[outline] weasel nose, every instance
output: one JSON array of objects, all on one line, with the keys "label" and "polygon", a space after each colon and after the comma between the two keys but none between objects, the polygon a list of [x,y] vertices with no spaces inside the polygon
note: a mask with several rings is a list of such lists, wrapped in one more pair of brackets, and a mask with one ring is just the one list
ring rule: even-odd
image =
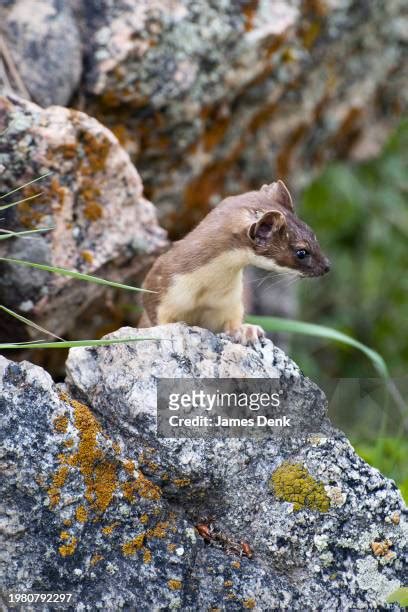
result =
[{"label": "weasel nose", "polygon": [[325,261],[324,269],[324,273],[328,273],[330,271],[331,267],[330,261],[328,260]]}]

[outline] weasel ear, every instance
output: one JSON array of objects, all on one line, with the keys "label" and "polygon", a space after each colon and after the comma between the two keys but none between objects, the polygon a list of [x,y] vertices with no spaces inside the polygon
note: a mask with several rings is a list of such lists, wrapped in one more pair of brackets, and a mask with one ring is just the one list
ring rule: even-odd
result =
[{"label": "weasel ear", "polygon": [[273,235],[279,232],[286,227],[286,220],[283,214],[278,211],[270,211],[265,213],[259,221],[251,225],[248,231],[248,235],[253,242],[260,245],[266,245]]},{"label": "weasel ear", "polygon": [[275,202],[288,210],[293,213],[295,212],[293,201],[289,191],[283,181],[279,179],[278,181],[273,183],[269,185],[263,185],[260,190],[268,193]]}]

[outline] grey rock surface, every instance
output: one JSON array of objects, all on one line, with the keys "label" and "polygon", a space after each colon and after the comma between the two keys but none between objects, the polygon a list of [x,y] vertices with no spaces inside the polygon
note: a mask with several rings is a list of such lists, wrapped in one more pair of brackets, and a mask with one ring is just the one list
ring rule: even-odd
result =
[{"label": "grey rock surface", "polygon": [[[45,174],[50,175],[12,195],[6,202],[42,194],[36,198],[7,209],[2,213],[2,227],[15,231],[51,227],[53,231],[31,237],[2,241],[0,255],[61,267],[118,281],[138,280],[166,243],[166,233],[158,226],[154,206],[144,198],[142,181],[137,171],[113,134],[96,120],[81,112],[56,106],[45,109],[14,96],[0,97],[0,160],[4,167],[1,177],[1,192],[5,193]],[[1,300],[8,306],[26,313],[36,322],[59,335],[77,328],[76,318],[87,309],[98,296],[106,295],[106,289],[100,285],[79,282],[67,277],[53,275],[13,264],[2,264],[0,287]],[[12,329],[5,337],[15,340],[21,339],[26,330]],[[89,324],[87,334],[96,333]]]},{"label": "grey rock surface", "polygon": [[[322,392],[300,372],[296,365],[270,342],[256,348],[246,348],[200,329],[177,324],[144,330],[120,329],[111,338],[161,338],[97,348],[71,349],[67,364],[67,385],[55,386],[43,369],[26,362],[18,364],[0,358],[0,394],[3,477],[0,492],[3,542],[0,547],[0,571],[3,589],[73,592],[71,610],[143,610],[176,609],[187,610],[303,610],[398,609],[384,599],[401,584],[406,574],[404,551],[407,541],[403,502],[395,485],[357,456],[345,437],[324,418],[321,433],[302,439],[159,439],[155,433],[156,386],[158,377],[276,377],[290,384],[292,401],[301,412],[312,411],[324,417],[326,405]],[[213,539],[208,543],[193,526],[207,522],[210,516],[215,532],[227,540]],[[251,559],[225,543],[247,543],[254,553]]]},{"label": "grey rock surface", "polygon": [[[58,0],[18,0],[0,3],[0,17],[2,44],[6,46],[6,50],[2,47],[0,63],[3,67],[0,71],[0,91],[10,86],[16,91],[23,94],[25,89],[30,98],[42,106],[47,106],[52,104],[67,105],[79,84],[82,68],[82,52],[79,30],[68,2],[62,2]],[[16,70],[20,78],[14,79]],[[14,65],[14,69],[10,66],[10,62]]]},{"label": "grey rock surface", "polygon": [[131,154],[140,172],[149,195],[158,205],[162,221],[174,236],[180,236],[226,195],[241,193],[278,177],[287,180],[294,191],[302,186],[330,159],[370,156],[376,152],[408,101],[407,83],[404,77],[404,42],[407,36],[403,0],[381,3],[356,0],[250,0],[209,2],[205,0],[130,0],[82,2],[75,0],[74,4],[84,43],[85,67],[83,84],[85,108],[113,129]]}]

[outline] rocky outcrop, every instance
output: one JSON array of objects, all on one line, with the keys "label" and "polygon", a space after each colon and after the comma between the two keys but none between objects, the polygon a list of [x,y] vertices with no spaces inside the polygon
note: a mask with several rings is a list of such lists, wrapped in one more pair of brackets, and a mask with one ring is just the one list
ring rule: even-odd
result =
[{"label": "rocky outcrop", "polygon": [[[140,280],[143,273],[166,243],[165,232],[158,226],[153,205],[144,198],[142,182],[137,171],[113,134],[96,120],[81,112],[56,106],[43,109],[32,103],[11,96],[0,98],[0,160],[4,167],[1,178],[3,192],[13,189],[46,173],[52,173],[40,182],[33,183],[11,197],[10,201],[32,196],[41,192],[41,196],[2,211],[2,225],[9,230],[17,231],[49,226],[53,230],[30,238],[1,241],[0,255],[71,269],[121,282]],[[15,265],[3,264],[0,282],[0,296],[3,303],[28,315],[34,321],[60,335],[75,329],[77,317],[107,288]],[[19,324],[17,329],[9,326],[2,338],[23,339],[26,332]],[[87,334],[95,333],[95,321],[88,325]]]},{"label": "rocky outcrop", "polygon": [[[358,457],[344,436],[330,425],[325,415],[325,396],[282,352],[267,341],[263,347],[245,348],[204,330],[179,324],[143,330],[121,329],[112,338],[156,338],[100,348],[71,349],[67,365],[67,386],[55,386],[47,373],[27,362],[16,364],[1,358],[1,431],[6,478],[1,483],[2,519],[5,541],[0,548],[1,574],[4,590],[73,592],[71,610],[163,609],[310,610],[397,608],[385,603],[387,595],[398,587],[403,579],[406,533],[401,496],[394,484]],[[322,418],[321,432],[302,438],[159,439],[156,435],[156,386],[159,378],[234,377],[277,378],[288,383],[288,400],[299,412]]]},{"label": "rocky outcrop", "polygon": [[403,84],[403,30],[401,20],[404,3],[400,0],[390,3],[317,0],[310,1],[226,0],[214,4],[201,0],[178,0],[174,2],[120,0],[116,2],[76,2],[78,21],[82,24],[86,66],[83,79],[86,108],[113,129],[132,156],[142,176],[148,194],[158,206],[162,221],[174,236],[179,236],[194,225],[222,197],[256,188],[275,177],[287,180],[292,189],[297,189],[329,160],[354,155],[363,156],[375,152],[395,119],[408,102]]},{"label": "rocky outcrop", "polygon": [[[82,80],[76,97],[70,101],[111,128],[131,155],[143,179],[149,197],[158,205],[163,224],[177,237],[185,233],[224,195],[245,192],[277,177],[287,180],[295,191],[330,159],[364,157],[376,152],[408,101],[403,77],[404,53],[403,0],[380,3],[357,0],[223,0],[214,4],[205,0],[98,0],[61,2],[36,2],[40,10],[30,11],[30,0],[11,0],[5,4],[3,34],[29,91],[39,104],[62,103],[74,90],[79,68],[79,48],[83,56]],[[36,39],[35,48],[49,49],[48,53],[31,53],[34,32]],[[63,36],[55,36],[62,21],[68,27]]]}]

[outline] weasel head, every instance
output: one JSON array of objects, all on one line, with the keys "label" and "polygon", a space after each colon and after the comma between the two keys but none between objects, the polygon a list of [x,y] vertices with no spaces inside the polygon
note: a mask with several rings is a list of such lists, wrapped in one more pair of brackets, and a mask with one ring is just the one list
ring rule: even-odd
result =
[{"label": "weasel head", "polygon": [[247,237],[251,254],[251,263],[255,266],[271,270],[283,269],[305,277],[321,276],[330,270],[330,262],[323,253],[315,235],[311,228],[297,217],[290,194],[283,182],[279,180],[269,185],[264,185],[259,192],[258,204],[251,205],[250,211],[251,221],[247,231]]}]

